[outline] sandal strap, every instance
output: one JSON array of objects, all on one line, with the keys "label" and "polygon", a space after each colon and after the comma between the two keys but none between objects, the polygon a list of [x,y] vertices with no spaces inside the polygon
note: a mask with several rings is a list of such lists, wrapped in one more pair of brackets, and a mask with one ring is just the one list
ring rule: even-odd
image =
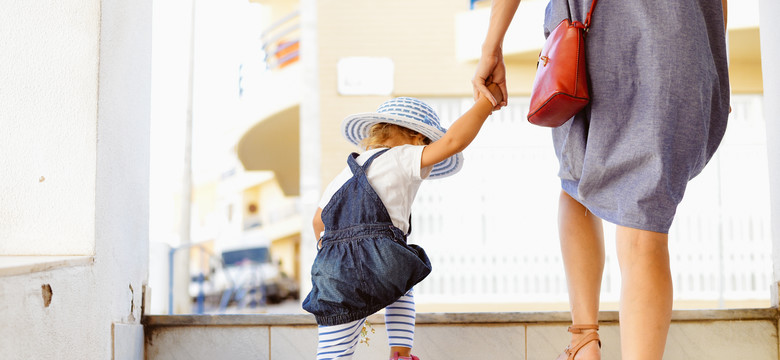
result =
[{"label": "sandal strap", "polygon": [[597,332],[593,332],[586,335],[574,346],[566,349],[566,352],[569,358],[569,359],[573,359],[580,349],[589,343],[593,341],[597,341],[600,349],[601,343],[599,336]]},{"label": "sandal strap", "polygon": [[583,332],[583,330],[594,330],[598,331],[599,329],[599,325],[597,324],[587,324],[585,325],[572,325],[568,327],[567,331],[573,334],[579,334]]}]

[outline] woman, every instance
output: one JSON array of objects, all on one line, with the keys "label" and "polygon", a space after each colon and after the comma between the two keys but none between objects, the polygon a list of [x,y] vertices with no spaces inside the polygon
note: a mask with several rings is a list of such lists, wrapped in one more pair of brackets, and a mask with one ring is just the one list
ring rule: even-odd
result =
[{"label": "woman", "polygon": [[[559,359],[600,359],[600,341],[597,331],[600,287],[604,265],[602,218],[617,225],[617,250],[622,279],[620,305],[621,359],[662,359],[671,319],[672,289],[668,250],[668,231],[689,180],[700,172],[716,150],[724,134],[729,110],[729,90],[725,38],[726,0],[684,0],[664,2],[649,2],[642,0],[597,0],[586,41],[586,53],[592,102],[584,110],[560,127],[553,129],[553,142],[559,162],[562,190],[559,201],[559,234],[567,281],[573,326],[571,342]],[[520,0],[493,0],[489,28],[473,81],[474,93],[493,99],[485,87],[485,78],[499,84],[506,100],[505,67],[501,50],[504,36],[518,6]],[[545,26],[546,35],[571,12],[573,20],[584,22],[592,0],[552,0],[546,11]],[[491,101],[497,109],[507,102]]]}]

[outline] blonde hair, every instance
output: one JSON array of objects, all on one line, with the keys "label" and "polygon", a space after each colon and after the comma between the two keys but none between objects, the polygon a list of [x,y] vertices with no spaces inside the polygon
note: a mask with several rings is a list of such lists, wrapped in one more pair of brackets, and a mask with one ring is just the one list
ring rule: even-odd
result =
[{"label": "blonde hair", "polygon": [[[390,147],[387,143],[389,139],[399,135],[405,135],[409,137],[414,137],[420,133],[417,132],[408,128],[388,123],[378,123],[371,126],[368,137],[367,137],[360,142],[361,147],[367,150],[379,148],[386,148]],[[410,145],[427,145],[431,143],[430,139],[424,136],[420,140]]]}]

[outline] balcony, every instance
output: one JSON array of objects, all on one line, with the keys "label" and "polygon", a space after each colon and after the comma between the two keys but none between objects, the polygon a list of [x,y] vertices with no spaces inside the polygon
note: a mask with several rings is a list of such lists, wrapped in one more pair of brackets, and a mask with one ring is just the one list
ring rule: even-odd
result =
[{"label": "balcony", "polygon": [[242,80],[242,123],[237,134],[236,153],[246,171],[274,171],[285,194],[289,196],[299,195],[299,110],[303,85],[303,71],[299,62],[300,24],[300,15],[298,10],[294,10],[281,17],[269,26],[260,36],[260,42],[264,55],[262,69]]}]

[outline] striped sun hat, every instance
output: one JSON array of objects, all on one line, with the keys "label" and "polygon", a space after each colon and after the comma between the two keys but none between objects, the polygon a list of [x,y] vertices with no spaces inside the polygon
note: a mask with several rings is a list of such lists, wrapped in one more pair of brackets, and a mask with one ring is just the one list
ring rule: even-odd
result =
[{"label": "striped sun hat", "polygon": [[[368,136],[371,126],[378,123],[389,123],[411,129],[427,137],[433,142],[442,138],[446,131],[441,125],[438,116],[430,106],[418,99],[407,97],[397,97],[389,100],[380,105],[376,112],[352,114],[344,119],[341,126],[344,137],[350,142],[357,145]],[[457,173],[461,169],[464,159],[460,152],[434,165],[429,178],[443,178]]]}]

